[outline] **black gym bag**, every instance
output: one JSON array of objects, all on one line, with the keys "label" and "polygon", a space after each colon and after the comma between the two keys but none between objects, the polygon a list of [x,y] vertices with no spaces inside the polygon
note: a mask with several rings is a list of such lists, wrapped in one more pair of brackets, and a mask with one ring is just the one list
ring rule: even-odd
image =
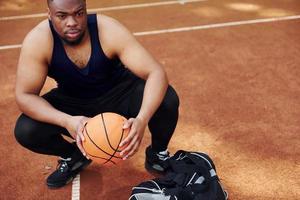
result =
[{"label": "black gym bag", "polygon": [[220,181],[216,173],[215,165],[211,159],[207,154],[198,152],[190,152],[179,150],[169,160],[169,169],[165,176],[144,182],[135,187],[133,187],[131,196],[128,200],[228,200],[228,193],[223,189]]}]

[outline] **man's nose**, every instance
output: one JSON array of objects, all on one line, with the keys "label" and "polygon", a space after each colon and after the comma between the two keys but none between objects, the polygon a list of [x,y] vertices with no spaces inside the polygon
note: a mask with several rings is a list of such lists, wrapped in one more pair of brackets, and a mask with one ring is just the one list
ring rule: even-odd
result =
[{"label": "man's nose", "polygon": [[67,20],[67,25],[68,27],[72,27],[77,26],[78,22],[76,20],[73,16],[69,16]]}]

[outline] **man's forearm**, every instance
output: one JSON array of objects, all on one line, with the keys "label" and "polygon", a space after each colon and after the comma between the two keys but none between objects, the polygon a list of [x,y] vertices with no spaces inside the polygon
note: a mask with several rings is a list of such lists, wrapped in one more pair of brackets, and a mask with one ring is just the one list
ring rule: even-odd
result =
[{"label": "man's forearm", "polygon": [[163,70],[158,70],[151,73],[146,80],[146,84],[145,85],[143,99],[141,108],[139,113],[137,117],[140,118],[148,123],[151,118],[157,109],[160,105],[165,95],[168,86],[168,82],[166,74]]},{"label": "man's forearm", "polygon": [[70,117],[71,116],[67,114],[60,111],[56,109],[44,99],[42,97],[32,94],[23,94],[18,97],[17,95],[17,103],[20,109],[23,113],[36,120],[56,125],[63,127],[65,127],[66,122],[68,117]]}]

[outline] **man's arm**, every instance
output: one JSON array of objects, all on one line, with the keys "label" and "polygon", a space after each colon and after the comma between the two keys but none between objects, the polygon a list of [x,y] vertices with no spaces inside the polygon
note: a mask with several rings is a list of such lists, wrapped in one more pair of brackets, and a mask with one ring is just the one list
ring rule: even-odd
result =
[{"label": "man's arm", "polygon": [[56,109],[44,99],[39,96],[41,90],[45,82],[48,71],[48,59],[52,53],[52,40],[47,29],[40,24],[29,33],[24,40],[21,51],[18,65],[17,74],[16,87],[15,92],[17,105],[23,113],[36,120],[64,127],[68,130],[74,139],[76,139],[77,135],[82,136],[82,134],[78,134],[79,131],[84,124],[87,118],[80,116],[73,117]]},{"label": "man's arm", "polygon": [[47,61],[47,56],[51,48],[48,43],[45,39],[45,30],[37,27],[28,34],[24,40],[23,43],[20,55],[17,72],[16,89],[15,91],[16,95],[16,100],[19,107],[22,112],[34,119],[45,122],[53,124],[60,126],[64,126],[64,123],[67,116],[63,113],[55,109],[45,100],[41,97],[39,95],[42,88],[46,79],[48,70]]},{"label": "man's arm", "polygon": [[165,95],[168,84],[166,73],[162,67],[142,46],[127,29],[116,21],[110,18],[107,18],[107,22],[103,22],[102,29],[106,29],[109,34],[102,34],[103,37],[104,45],[109,47],[113,51],[107,52],[109,54],[118,56],[125,66],[135,74],[141,78],[146,80],[142,104],[141,108],[136,118],[129,119],[125,125],[125,128],[131,127],[129,135],[120,145],[129,144],[122,153],[125,157],[132,156],[137,151],[143,136],[146,127],[149,121],[161,103]]}]

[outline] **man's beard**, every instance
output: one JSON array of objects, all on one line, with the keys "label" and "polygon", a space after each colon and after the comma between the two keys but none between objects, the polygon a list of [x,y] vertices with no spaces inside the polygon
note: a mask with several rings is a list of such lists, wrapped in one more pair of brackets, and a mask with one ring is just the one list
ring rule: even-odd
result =
[{"label": "man's beard", "polygon": [[82,33],[79,37],[79,38],[73,41],[70,41],[63,37],[59,37],[63,40],[64,43],[68,45],[73,46],[80,44],[80,43],[82,40],[85,34],[86,33]]}]

